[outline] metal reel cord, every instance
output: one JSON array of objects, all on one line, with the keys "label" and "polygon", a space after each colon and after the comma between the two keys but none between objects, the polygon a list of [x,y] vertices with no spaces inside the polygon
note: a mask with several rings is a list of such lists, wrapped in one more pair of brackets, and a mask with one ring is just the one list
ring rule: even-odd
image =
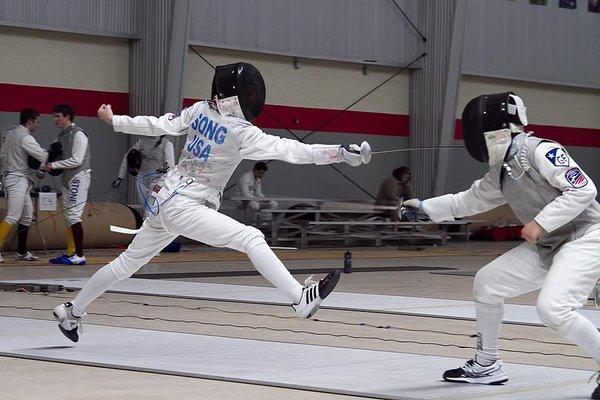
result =
[{"label": "metal reel cord", "polygon": [[[428,345],[444,347],[453,347],[463,349],[476,349],[476,347],[450,343],[450,344],[412,340],[393,339],[376,336],[359,336],[347,334],[337,334],[285,328],[276,328],[265,326],[242,325],[225,323],[210,322],[198,320],[175,319],[159,317],[146,317],[128,314],[122,315],[90,312],[89,315],[107,316],[117,318],[133,318],[148,321],[156,321],[228,327],[256,330],[263,330],[301,334],[307,334],[326,337],[374,340],[391,343]],[[259,313],[240,311],[231,311],[209,306],[202,306],[194,307],[179,305],[164,305],[124,300],[114,300],[104,296],[98,298],[114,303],[119,303],[161,308],[178,308],[195,311],[209,310],[229,314],[248,315],[288,320],[297,320],[297,317],[288,317],[265,313]],[[458,337],[473,337],[473,335],[454,333],[429,329],[417,329],[386,325],[378,325],[367,323],[355,323],[336,320],[312,319],[313,322],[352,326],[359,326],[377,329],[386,329],[412,332],[433,333]],[[574,358],[588,359],[591,357],[570,354],[520,350],[500,349],[505,352],[525,354],[535,354],[547,356],[560,356]],[[500,339],[510,341],[527,341],[536,343],[576,347],[576,344],[554,342],[528,338],[514,337],[500,337]],[[26,306],[0,305],[0,308],[11,309],[41,311],[53,311],[49,308],[38,308]],[[32,293],[22,289],[18,289],[13,292],[24,292],[31,295],[41,295],[54,298],[66,299],[71,297],[51,295],[47,293]]]}]

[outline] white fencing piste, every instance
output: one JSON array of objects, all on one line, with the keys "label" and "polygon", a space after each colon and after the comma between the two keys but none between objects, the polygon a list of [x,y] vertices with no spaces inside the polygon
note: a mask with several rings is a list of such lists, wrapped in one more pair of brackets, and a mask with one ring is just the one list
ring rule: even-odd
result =
[{"label": "white fencing piste", "polygon": [[74,345],[60,333],[54,321],[7,317],[0,317],[0,355],[94,366],[239,382],[386,399],[410,400],[423,399],[443,399],[548,400],[587,398],[592,388],[588,381],[591,371],[513,364],[506,364],[506,368],[513,380],[503,386],[473,385],[447,383],[440,379],[443,371],[461,365],[465,360],[454,358],[357,349],[254,340],[95,325],[87,324],[80,342]]}]

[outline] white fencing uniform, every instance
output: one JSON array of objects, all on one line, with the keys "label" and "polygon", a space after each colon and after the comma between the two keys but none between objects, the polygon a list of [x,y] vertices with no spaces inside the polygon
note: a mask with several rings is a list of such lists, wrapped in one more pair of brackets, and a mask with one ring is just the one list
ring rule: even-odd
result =
[{"label": "white fencing uniform", "polygon": [[243,224],[217,211],[224,188],[239,163],[244,159],[256,160],[277,159],[296,164],[330,164],[348,160],[339,145],[311,145],[267,134],[244,119],[220,114],[212,102],[203,101],[183,110],[181,115],[167,114],[159,118],[146,116],[131,117],[125,116],[114,116],[112,121],[115,131],[147,136],[174,135],[187,135],[187,139],[177,166],[168,173],[163,186],[155,196],[159,205],[152,211],[156,214],[146,219],[142,227],[126,251],[95,274],[88,282],[73,302],[74,309],[83,311],[90,302],[120,280],[130,276],[146,263],[177,236],[181,235],[217,247],[226,247],[247,253],[256,268],[263,276],[286,294],[292,304],[302,297],[302,287],[269,248],[262,233],[257,229]]},{"label": "white fencing uniform", "polygon": [[63,145],[63,159],[50,163],[52,169],[64,169],[61,176],[62,182],[62,198],[64,217],[68,225],[72,225],[81,222],[81,216],[85,208],[91,179],[90,156],[88,137],[76,124],[72,124],[60,132],[58,139]]},{"label": "white fencing uniform", "polygon": [[544,324],[579,345],[600,364],[600,334],[593,324],[577,312],[587,301],[589,293],[600,278],[600,206],[595,199],[597,193],[595,185],[559,144],[526,135],[522,133],[513,139],[507,160],[491,166],[489,172],[464,192],[437,197],[422,201],[422,208],[437,222],[480,213],[507,203],[524,224],[535,220],[544,230],[536,244],[524,243],[499,257],[478,271],[474,284],[479,340],[477,357],[493,359],[498,357],[498,339],[505,298],[510,298],[541,288],[537,303],[537,311]]},{"label": "white fencing uniform", "polygon": [[45,163],[48,156],[48,152],[42,148],[32,136],[27,128],[20,125],[4,133],[2,140],[2,149],[0,155],[1,162],[3,187],[7,201],[7,213],[5,219],[11,225],[18,223],[25,226],[30,226],[32,221],[33,209],[31,199],[29,193],[33,183],[32,174],[36,172],[31,170],[28,165],[28,156],[30,155],[38,160],[42,163]]},{"label": "white fencing uniform", "polygon": [[148,217],[148,212],[145,207],[144,199],[142,194],[147,197],[150,196],[153,187],[161,184],[164,178],[164,174],[156,173],[156,170],[164,166],[165,162],[170,167],[175,166],[174,153],[174,148],[171,141],[163,137],[143,137],[134,144],[123,157],[118,176],[121,180],[125,179],[127,172],[127,153],[133,149],[139,150],[142,155],[142,160],[139,173],[136,180],[136,191],[138,198],[144,217]]}]

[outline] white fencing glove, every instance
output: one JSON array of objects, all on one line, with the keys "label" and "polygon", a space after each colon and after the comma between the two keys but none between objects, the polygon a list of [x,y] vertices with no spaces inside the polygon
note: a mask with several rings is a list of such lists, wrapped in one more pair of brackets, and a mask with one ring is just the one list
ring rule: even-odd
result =
[{"label": "white fencing glove", "polygon": [[422,202],[421,200],[417,198],[413,198],[405,201],[403,201],[401,205],[421,210],[422,208]]},{"label": "white fencing glove", "polygon": [[435,222],[455,221],[452,212],[452,203],[453,195],[451,194],[444,195],[428,199],[422,201],[417,198],[410,199],[403,202],[401,206],[406,206],[418,209],[426,214]]},{"label": "white fencing glove", "polygon": [[368,142],[363,141],[360,146],[356,144],[341,145],[338,151],[339,153],[340,160],[352,166],[358,166],[362,164],[368,164],[371,159],[371,148]]}]

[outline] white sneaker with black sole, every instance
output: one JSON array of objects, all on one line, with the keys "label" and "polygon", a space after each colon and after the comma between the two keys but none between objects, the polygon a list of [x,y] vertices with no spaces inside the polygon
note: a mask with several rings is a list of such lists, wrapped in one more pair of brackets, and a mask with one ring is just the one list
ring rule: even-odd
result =
[{"label": "white sneaker with black sole", "polygon": [[72,314],[73,305],[69,301],[54,308],[53,313],[54,316],[62,333],[69,339],[74,342],[78,342],[79,338],[79,335],[83,333],[83,326],[82,317],[77,317]]},{"label": "white sneaker with black sole", "polygon": [[502,362],[498,359],[492,364],[488,366],[484,366],[477,363],[475,360],[472,359],[467,361],[464,366],[456,369],[447,370],[443,375],[443,379],[447,381],[454,382],[471,383],[478,384],[499,385],[508,381],[508,376],[504,371]]},{"label": "white sneaker with black sole", "polygon": [[15,260],[19,261],[38,261],[39,259],[39,257],[33,255],[31,252],[27,251],[25,254],[21,254],[17,252],[16,252],[14,256]]},{"label": "white sneaker with black sole", "polygon": [[312,276],[306,279],[301,298],[298,303],[293,304],[292,306],[299,318],[309,318],[313,316],[320,306],[322,300],[326,298],[336,286],[340,278],[340,272],[337,270],[333,270],[325,277],[319,281],[312,280]]}]

